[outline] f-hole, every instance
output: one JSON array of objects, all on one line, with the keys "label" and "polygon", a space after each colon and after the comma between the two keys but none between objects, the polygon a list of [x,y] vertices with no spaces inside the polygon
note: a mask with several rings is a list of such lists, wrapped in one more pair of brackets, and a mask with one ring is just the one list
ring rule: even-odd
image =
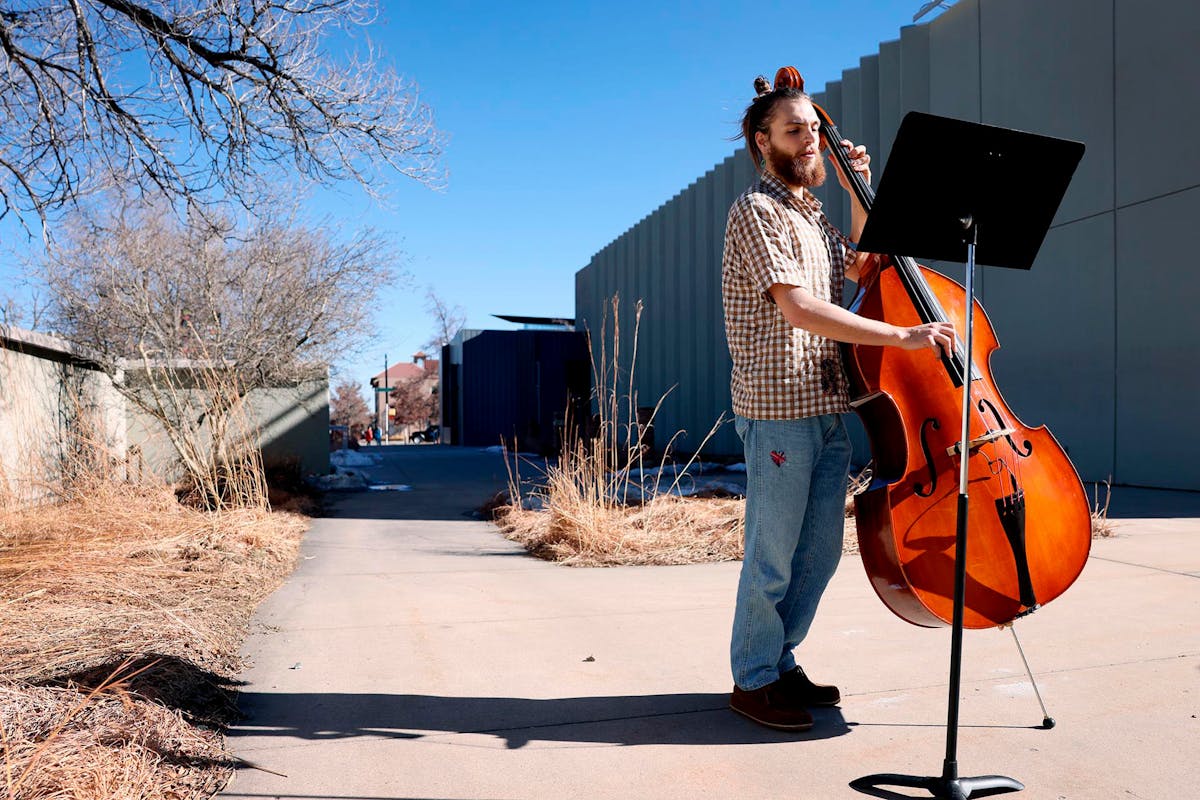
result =
[{"label": "f-hole", "polygon": [[[985,398],[981,398],[978,403],[978,409],[981,413],[990,412],[997,426],[1002,429],[1009,427],[1003,420],[995,407],[990,401]],[[1011,434],[1006,434],[1005,438],[1012,449],[1019,457],[1026,458],[1032,454],[1033,446],[1029,440],[1025,440],[1020,448],[1012,438]]]},{"label": "f-hole", "polygon": [[927,418],[922,424],[920,435],[920,441],[929,474],[930,482],[927,489],[920,483],[914,484],[914,491],[917,496],[928,497],[932,495],[936,488],[937,474],[931,449],[928,441],[927,432],[930,427],[935,431],[941,428],[936,418]]}]

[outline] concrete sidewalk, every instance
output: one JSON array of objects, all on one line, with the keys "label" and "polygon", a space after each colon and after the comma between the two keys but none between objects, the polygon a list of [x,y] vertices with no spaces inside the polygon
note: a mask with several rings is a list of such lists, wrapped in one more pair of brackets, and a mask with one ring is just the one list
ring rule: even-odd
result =
[{"label": "concrete sidewalk", "polygon": [[[306,537],[300,569],[259,610],[245,651],[251,662],[240,703],[248,718],[230,733],[234,753],[257,767],[239,769],[224,798],[407,798],[805,798],[862,798],[847,783],[870,772],[941,774],[944,753],[949,631],[916,628],[895,618],[873,595],[858,557],[845,557],[799,658],[810,674],[843,687],[842,707],[817,713],[817,726],[805,735],[778,734],[741,718],[726,709],[730,681],[726,650],[739,564],[573,570],[534,559],[467,513],[508,480],[499,456],[455,447],[385,446],[377,480],[411,485],[414,491],[344,494]],[[1114,505],[1120,535],[1095,542],[1085,573],[1066,595],[1018,624],[1021,639],[1057,728],[1040,730],[1042,715],[1009,632],[967,631],[958,758],[962,775],[1004,774],[1027,784],[1020,797],[1042,800],[1119,800],[1200,797],[1200,495],[1117,489]]]}]

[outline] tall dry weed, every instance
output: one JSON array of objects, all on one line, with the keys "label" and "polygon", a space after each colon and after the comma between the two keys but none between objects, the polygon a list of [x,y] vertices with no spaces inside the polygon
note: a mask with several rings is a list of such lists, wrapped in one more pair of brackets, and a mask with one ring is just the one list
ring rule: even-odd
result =
[{"label": "tall dry weed", "polygon": [[1100,497],[1100,482],[1093,485],[1093,496],[1091,506],[1091,528],[1093,538],[1106,538],[1116,535],[1116,523],[1108,518],[1108,514],[1112,496],[1111,475],[1110,479],[1103,481],[1104,491],[1103,502]]},{"label": "tall dry weed", "polygon": [[250,416],[246,403],[247,393],[236,372],[209,351],[202,338],[196,333],[194,345],[198,359],[159,362],[143,352],[139,368],[129,371],[123,392],[127,399],[157,424],[156,434],[168,441],[182,469],[183,488],[182,495],[190,504],[210,510],[269,507],[268,492],[261,452],[257,444],[261,433]]},{"label": "tall dry weed", "polygon": [[[647,563],[673,564],[741,558],[742,515],[728,513],[741,503],[733,499],[716,504],[671,495],[723,421],[719,418],[681,468],[670,470],[672,448],[684,431],[675,432],[655,459],[646,440],[670,390],[659,397],[648,414],[643,414],[635,384],[642,303],[636,303],[628,369],[623,365],[619,298],[613,297],[602,318],[599,339],[588,338],[594,384],[592,398],[597,413],[589,420],[569,420],[557,461],[549,464],[533,493],[545,510],[532,512],[522,508],[520,462],[516,455],[508,453],[510,504],[497,510],[496,521],[506,536],[525,545],[535,554],[576,565]],[[644,482],[647,466],[652,477]]]}]

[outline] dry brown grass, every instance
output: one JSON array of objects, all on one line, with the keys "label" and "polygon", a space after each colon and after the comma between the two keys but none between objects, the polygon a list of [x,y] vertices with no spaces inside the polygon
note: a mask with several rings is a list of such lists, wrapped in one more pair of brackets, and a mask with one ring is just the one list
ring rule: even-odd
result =
[{"label": "dry brown grass", "polygon": [[[671,437],[658,461],[647,463],[646,433],[654,423],[666,395],[660,397],[647,418],[640,420],[635,375],[642,302],[635,303],[630,370],[622,368],[618,297],[610,300],[611,321],[606,307],[597,341],[589,337],[596,415],[592,425],[575,427],[570,419],[557,462],[550,465],[536,494],[544,501],[546,511],[530,511],[521,507],[520,458],[505,456],[509,472],[509,503],[492,506],[493,517],[505,536],[524,545],[535,555],[578,567],[629,564],[680,564],[741,559],[744,541],[742,500],[683,498],[670,494],[680,479],[656,477],[647,486],[630,473],[667,465],[669,452],[682,431]],[[719,418],[680,472],[685,472],[723,422]]]},{"label": "dry brown grass", "polygon": [[1116,534],[1116,523],[1108,518],[1108,513],[1112,495],[1111,481],[1107,480],[1102,483],[1104,487],[1103,500],[1101,502],[1100,491],[1101,483],[1094,484],[1091,511],[1092,534],[1093,538],[1107,538]]},{"label": "dry brown grass", "polygon": [[506,537],[523,545],[534,555],[573,566],[662,565],[738,560],[742,557],[744,500],[685,498],[666,495],[639,506],[580,508],[574,513],[552,504],[546,511],[530,511],[508,506],[499,511],[495,520]]},{"label": "dry brown grass", "polygon": [[217,727],[232,720],[226,689],[239,668],[238,653],[252,610],[293,568],[306,518],[254,509],[207,513],[181,506],[168,488],[140,489],[113,482],[97,482],[60,504],[0,510],[0,723],[0,786],[8,799],[207,798],[226,781],[231,769]]},{"label": "dry brown grass", "polygon": [[37,687],[11,682],[0,682],[0,729],[3,733],[5,778],[4,785],[8,798],[180,798],[207,797],[222,789],[232,765],[223,750],[219,731],[190,724],[179,711],[137,698],[128,689],[125,682],[139,672],[125,666],[87,694],[74,687]]},{"label": "dry brown grass", "polygon": [[[573,566],[598,566],[702,563],[741,560],[744,546],[744,500],[725,498],[681,498],[668,495],[660,496],[643,505],[625,506],[611,503],[587,502],[587,498],[556,487],[553,472],[545,492],[546,510],[526,510],[510,504],[495,509],[495,520],[505,537],[524,545],[535,556]],[[846,496],[842,554],[859,553],[853,498],[869,484],[869,471],[851,478]],[[1107,517],[1111,489],[1106,482],[1103,503],[1096,486],[1092,516],[1092,537],[1099,538],[1113,536],[1116,526]]]}]

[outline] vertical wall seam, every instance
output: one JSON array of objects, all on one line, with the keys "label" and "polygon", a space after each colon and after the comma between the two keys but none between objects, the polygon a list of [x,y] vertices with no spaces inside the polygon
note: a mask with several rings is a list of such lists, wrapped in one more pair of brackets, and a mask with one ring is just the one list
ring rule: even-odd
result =
[{"label": "vertical wall seam", "polygon": [[1118,246],[1118,183],[1117,98],[1118,51],[1117,46],[1117,5],[1120,0],[1112,0],[1111,20],[1112,34],[1111,46],[1112,50],[1112,147],[1113,181],[1112,209],[1113,225],[1113,262],[1114,266],[1112,282],[1113,298],[1113,333],[1112,337],[1113,367],[1112,379],[1113,391],[1112,433],[1111,442],[1112,447],[1111,476],[1115,483],[1117,477],[1119,417],[1119,319],[1118,308],[1120,303],[1118,288],[1119,253]]},{"label": "vertical wall seam", "polygon": [[983,108],[983,43],[982,30],[983,24],[982,20],[983,0],[979,0],[977,4],[977,48],[978,114],[977,118],[980,123],[984,123]]},{"label": "vertical wall seam", "polygon": [[[980,124],[985,124],[984,111],[983,38],[983,17],[982,13],[984,0],[978,0],[976,7],[977,11],[977,96],[978,100],[977,119]],[[978,286],[977,293],[980,304],[984,303],[987,296],[986,288],[988,282],[986,278],[987,269],[973,275],[973,282]]]}]

